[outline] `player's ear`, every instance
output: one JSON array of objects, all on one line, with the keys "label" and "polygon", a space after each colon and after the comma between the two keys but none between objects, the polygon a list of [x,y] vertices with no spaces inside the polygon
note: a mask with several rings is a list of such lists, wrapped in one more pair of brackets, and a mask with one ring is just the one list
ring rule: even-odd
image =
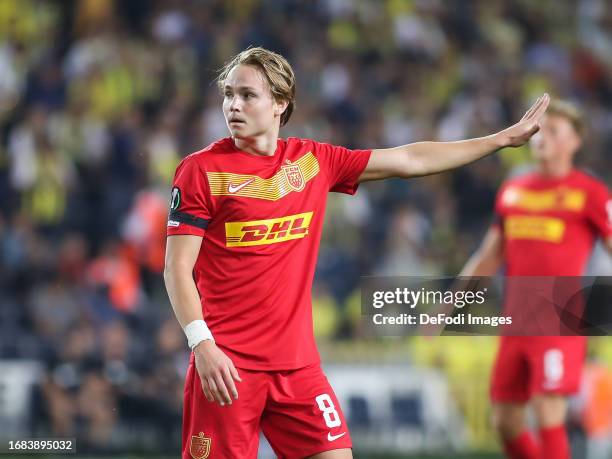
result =
[{"label": "player's ear", "polygon": [[287,100],[275,100],[275,104],[274,111],[275,115],[278,116],[282,115],[286,109],[289,103]]}]

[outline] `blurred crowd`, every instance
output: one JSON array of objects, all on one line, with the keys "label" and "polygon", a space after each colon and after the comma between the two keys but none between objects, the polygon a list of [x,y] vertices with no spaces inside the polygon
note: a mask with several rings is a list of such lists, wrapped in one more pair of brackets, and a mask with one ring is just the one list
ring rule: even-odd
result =
[{"label": "blurred crowd", "polygon": [[[187,359],[185,342],[166,297],[162,279],[167,208],[174,169],[181,158],[227,134],[215,81],[216,70],[232,55],[250,45],[260,45],[284,54],[295,68],[298,84],[297,110],[280,135],[307,137],[355,148],[394,146],[420,140],[452,140],[487,134],[518,120],[529,103],[543,91],[578,102],[586,113],[589,132],[578,162],[609,182],[612,169],[612,6],[606,0],[378,0],[129,0],[82,0],[75,2],[32,0],[0,0],[0,345],[0,358],[36,358],[47,367],[33,430],[68,436],[78,432],[92,448],[104,448],[114,436],[130,442],[121,423],[140,424],[154,445],[157,433],[180,429],[182,385]],[[331,194],[314,290],[316,331],[320,339],[354,339],[360,337],[357,289],[360,274],[455,275],[489,224],[496,190],[503,178],[529,166],[528,147],[499,154],[457,171],[422,179],[366,184],[354,198]]]}]

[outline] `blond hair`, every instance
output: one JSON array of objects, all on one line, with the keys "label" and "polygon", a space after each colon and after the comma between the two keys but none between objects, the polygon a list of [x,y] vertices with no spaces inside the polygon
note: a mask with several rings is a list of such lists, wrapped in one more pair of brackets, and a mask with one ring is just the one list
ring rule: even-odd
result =
[{"label": "blond hair", "polygon": [[585,124],[582,112],[580,110],[576,105],[568,101],[557,99],[552,99],[546,111],[547,115],[559,116],[563,117],[569,121],[572,125],[577,134],[581,137],[583,137],[585,130]]},{"label": "blond hair", "polygon": [[287,123],[295,107],[296,82],[294,73],[292,67],[283,56],[261,47],[255,47],[244,50],[229,60],[220,71],[217,79],[217,83],[220,89],[223,90],[224,83],[230,71],[235,67],[239,65],[249,65],[257,67],[263,74],[267,81],[272,95],[277,102],[288,101],[287,107],[281,115],[280,123],[281,127]]}]

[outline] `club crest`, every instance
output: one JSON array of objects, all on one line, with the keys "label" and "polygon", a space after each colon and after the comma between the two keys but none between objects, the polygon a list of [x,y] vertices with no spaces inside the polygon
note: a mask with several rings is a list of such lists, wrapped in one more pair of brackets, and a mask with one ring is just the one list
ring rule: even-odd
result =
[{"label": "club crest", "polygon": [[298,192],[304,189],[305,185],[305,180],[301,170],[299,164],[294,164],[287,160],[287,164],[282,166],[282,169],[289,185],[293,190]]},{"label": "club crest", "polygon": [[191,456],[195,459],[204,459],[208,458],[210,453],[212,440],[211,438],[205,436],[203,432],[200,432],[198,436],[193,435],[191,438],[190,451]]}]

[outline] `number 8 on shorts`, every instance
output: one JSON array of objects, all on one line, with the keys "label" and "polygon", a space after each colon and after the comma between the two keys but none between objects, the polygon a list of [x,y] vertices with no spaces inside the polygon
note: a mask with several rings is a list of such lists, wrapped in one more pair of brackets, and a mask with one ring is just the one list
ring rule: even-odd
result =
[{"label": "number 8 on shorts", "polygon": [[323,414],[324,419],[327,427],[332,428],[337,427],[341,425],[341,421],[337,411],[334,406],[333,402],[331,398],[328,394],[324,393],[325,394],[318,395],[315,399],[319,408]]}]

